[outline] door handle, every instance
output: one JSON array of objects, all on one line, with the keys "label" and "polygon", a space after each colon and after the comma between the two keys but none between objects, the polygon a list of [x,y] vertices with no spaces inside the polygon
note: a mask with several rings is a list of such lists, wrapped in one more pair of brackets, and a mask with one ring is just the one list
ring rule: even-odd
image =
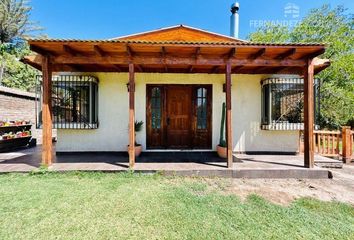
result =
[{"label": "door handle", "polygon": [[170,123],[170,119],[171,118],[167,117],[167,122],[166,120],[168,126]]}]

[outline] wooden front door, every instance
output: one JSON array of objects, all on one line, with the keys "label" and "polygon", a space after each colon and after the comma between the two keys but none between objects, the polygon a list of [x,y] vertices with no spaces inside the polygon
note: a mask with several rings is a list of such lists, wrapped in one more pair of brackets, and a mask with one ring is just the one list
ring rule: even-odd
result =
[{"label": "wooden front door", "polygon": [[167,88],[166,95],[167,99],[166,104],[166,124],[167,146],[170,148],[191,148],[191,144],[192,140],[191,131],[192,94],[192,90],[191,86],[169,86]]},{"label": "wooden front door", "polygon": [[146,91],[147,91],[146,121],[147,131],[147,149],[211,149],[211,135],[212,97],[212,85],[147,85]]}]

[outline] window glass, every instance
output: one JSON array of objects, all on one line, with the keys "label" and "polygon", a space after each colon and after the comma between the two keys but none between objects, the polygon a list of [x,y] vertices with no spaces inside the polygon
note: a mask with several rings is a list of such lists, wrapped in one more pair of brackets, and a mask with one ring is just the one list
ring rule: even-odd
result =
[{"label": "window glass", "polygon": [[197,89],[197,129],[206,129],[207,127],[207,89],[202,87]]},{"label": "window glass", "polygon": [[161,113],[162,109],[161,98],[161,91],[160,87],[155,87],[152,89],[151,96],[151,123],[152,129],[160,129],[161,127]]},{"label": "window glass", "polygon": [[262,124],[270,124],[270,111],[269,113],[270,107],[270,98],[269,100],[270,94],[270,85],[268,84],[266,85],[264,85],[262,89]]},{"label": "window glass", "polygon": [[53,100],[53,109],[54,121],[57,122],[73,123],[90,122],[90,89],[89,84],[77,84],[69,86],[60,83],[56,84],[54,82],[53,87],[55,88],[55,92]]},{"label": "window glass", "polygon": [[[97,98],[98,90],[98,82],[96,78],[89,76],[64,75],[62,76],[55,76],[52,80],[52,111],[53,127],[59,129],[90,129],[98,127],[98,96]],[[38,76],[36,91],[36,95],[40,101],[36,101],[37,121],[37,126],[39,129],[42,125],[42,107],[41,103],[43,89],[41,76]]]},{"label": "window glass", "polygon": [[303,116],[302,112],[303,108],[303,84],[289,83],[277,83],[271,85],[272,104],[271,109],[272,109],[271,114],[272,123],[299,123],[303,122]]},{"label": "window glass", "polygon": [[[304,116],[303,112],[304,104],[304,88],[303,79],[299,78],[272,78],[270,79],[266,79],[262,81],[262,129],[283,130],[296,130],[303,129]],[[319,98],[318,91],[317,89],[319,84],[315,80],[314,87],[314,102],[315,110],[314,114],[316,114],[316,108],[319,108],[317,98]]]}]

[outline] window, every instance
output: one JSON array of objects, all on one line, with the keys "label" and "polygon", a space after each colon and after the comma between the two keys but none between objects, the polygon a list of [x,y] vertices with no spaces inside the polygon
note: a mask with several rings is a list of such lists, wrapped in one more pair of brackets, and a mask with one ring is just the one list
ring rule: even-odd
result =
[{"label": "window", "polygon": [[207,89],[203,87],[197,89],[197,129],[207,129]]},{"label": "window", "polygon": [[[96,78],[89,76],[58,76],[52,78],[52,97],[53,127],[60,129],[93,129],[98,128],[98,82]],[[39,77],[36,92],[39,99],[37,102],[37,127],[41,127],[42,123],[41,114],[41,102],[42,90],[41,77]]]},{"label": "window", "polygon": [[161,94],[161,88],[159,87],[154,87],[151,92],[152,96],[151,97],[151,123],[152,129],[161,129],[161,117],[162,113]]},{"label": "window", "polygon": [[[269,130],[302,130],[304,117],[303,112],[304,96],[303,79],[297,78],[285,78],[281,79],[275,78],[270,79],[266,79],[262,81],[262,129]],[[315,84],[315,97],[317,90]]]}]

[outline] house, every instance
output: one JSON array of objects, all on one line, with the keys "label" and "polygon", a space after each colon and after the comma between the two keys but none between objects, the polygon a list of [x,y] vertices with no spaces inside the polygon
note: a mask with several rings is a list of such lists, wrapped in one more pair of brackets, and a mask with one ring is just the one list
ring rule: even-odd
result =
[{"label": "house", "polygon": [[[312,139],[314,126],[314,75],[327,67],[330,62],[316,57],[325,52],[325,44],[287,43],[283,44],[255,43],[182,25],[105,40],[55,39],[28,39],[28,43],[35,55],[27,56],[23,61],[43,72],[43,90],[42,106],[43,148],[42,161],[46,164],[52,164],[52,153],[51,131],[53,126],[58,129],[56,152],[85,152],[126,151],[128,145],[133,147],[135,141],[142,144],[144,151],[215,151],[219,142],[223,102],[226,102],[226,139],[228,168],[232,166],[234,152],[279,153],[295,154],[298,150],[299,130],[304,130],[305,145],[304,162],[306,167],[313,167],[314,159]],[[129,146],[129,164],[132,168],[136,160],[134,148]],[[136,120],[144,122],[142,131],[135,135],[134,124]]]}]

